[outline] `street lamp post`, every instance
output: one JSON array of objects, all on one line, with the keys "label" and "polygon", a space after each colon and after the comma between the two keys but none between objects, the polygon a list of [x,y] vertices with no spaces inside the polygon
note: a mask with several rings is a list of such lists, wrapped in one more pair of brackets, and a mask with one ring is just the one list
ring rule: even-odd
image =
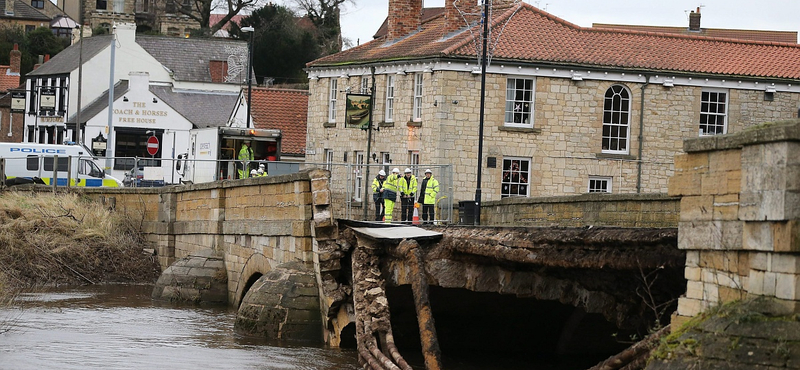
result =
[{"label": "street lamp post", "polygon": [[76,25],[76,29],[78,29],[79,33],[79,51],[78,76],[77,103],[76,126],[76,142],[80,145],[84,145],[84,138],[82,137],[81,126],[82,83],[83,67],[82,69],[83,59],[82,51],[83,47],[83,26],[79,25]]},{"label": "street lamp post", "polygon": [[481,209],[481,188],[483,144],[484,126],[485,104],[486,74],[488,46],[488,29],[490,0],[483,0],[483,32],[481,62],[481,77],[479,117],[479,139],[477,165],[477,173],[475,197],[474,220],[474,225],[480,225]]},{"label": "street lamp post", "polygon": [[247,26],[240,29],[244,32],[250,33],[249,43],[248,48],[248,64],[246,74],[247,72],[247,84],[248,92],[247,103],[247,107],[246,128],[250,128],[251,114],[252,88],[252,76],[251,72],[252,66],[253,41],[254,37],[254,28],[251,26]]}]

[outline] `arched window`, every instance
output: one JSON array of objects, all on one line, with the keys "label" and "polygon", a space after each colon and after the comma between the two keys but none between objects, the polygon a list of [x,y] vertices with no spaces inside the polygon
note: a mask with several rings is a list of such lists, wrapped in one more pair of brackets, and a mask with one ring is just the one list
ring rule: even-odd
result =
[{"label": "arched window", "polygon": [[628,89],[621,85],[613,85],[606,91],[604,99],[602,142],[602,151],[610,153],[628,153],[629,149],[630,105],[630,93]]}]

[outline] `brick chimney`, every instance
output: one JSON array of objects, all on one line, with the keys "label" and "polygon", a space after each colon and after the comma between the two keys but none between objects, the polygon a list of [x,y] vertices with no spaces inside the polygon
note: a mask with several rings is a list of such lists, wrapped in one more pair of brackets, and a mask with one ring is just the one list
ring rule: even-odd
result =
[{"label": "brick chimney", "polygon": [[388,27],[387,34],[389,39],[396,39],[410,34],[410,33],[418,30],[421,24],[422,4],[422,0],[389,0],[388,19],[387,25]]},{"label": "brick chimney", "polygon": [[697,12],[690,12],[689,17],[689,30],[692,31],[700,31],[700,19],[701,21],[700,7],[698,7],[696,11]]},{"label": "brick chimney", "polygon": [[[453,32],[466,27],[468,22],[472,24],[480,21],[484,7],[482,0],[445,0],[445,33]],[[494,17],[499,16],[500,13],[514,4],[514,0],[485,0],[490,1],[491,11]]]},{"label": "brick chimney", "polygon": [[19,76],[21,67],[21,53],[18,48],[18,44],[15,43],[12,51],[10,51],[10,72]]},{"label": "brick chimney", "polygon": [[224,83],[227,76],[228,65],[227,61],[209,60],[209,72],[213,83]]}]

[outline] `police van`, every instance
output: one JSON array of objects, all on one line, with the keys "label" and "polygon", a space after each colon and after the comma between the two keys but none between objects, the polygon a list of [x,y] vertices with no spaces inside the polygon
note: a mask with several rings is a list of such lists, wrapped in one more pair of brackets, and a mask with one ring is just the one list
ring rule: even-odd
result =
[{"label": "police van", "polygon": [[6,178],[7,184],[31,183],[32,182],[52,185],[54,180],[57,186],[66,186],[69,178],[69,186],[88,187],[123,187],[122,183],[117,179],[104,173],[96,164],[88,149],[80,145],[67,145],[24,143],[0,143],[0,158],[4,159],[4,174]]}]

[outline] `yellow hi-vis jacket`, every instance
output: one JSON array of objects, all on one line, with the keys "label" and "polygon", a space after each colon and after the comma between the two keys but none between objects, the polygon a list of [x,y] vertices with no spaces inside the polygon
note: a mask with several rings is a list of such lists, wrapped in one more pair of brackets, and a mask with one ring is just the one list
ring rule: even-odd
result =
[{"label": "yellow hi-vis jacket", "polygon": [[384,193],[382,198],[394,201],[396,200],[396,195],[398,191],[398,184],[400,176],[397,174],[393,173],[387,177],[383,184]]},{"label": "yellow hi-vis jacket", "polygon": [[418,185],[416,177],[412,175],[407,179],[403,176],[398,178],[398,184],[399,192],[403,195],[409,195],[416,192]]},{"label": "yellow hi-vis jacket", "polygon": [[436,204],[436,197],[439,191],[439,183],[432,175],[428,180],[426,185],[423,204]]}]

